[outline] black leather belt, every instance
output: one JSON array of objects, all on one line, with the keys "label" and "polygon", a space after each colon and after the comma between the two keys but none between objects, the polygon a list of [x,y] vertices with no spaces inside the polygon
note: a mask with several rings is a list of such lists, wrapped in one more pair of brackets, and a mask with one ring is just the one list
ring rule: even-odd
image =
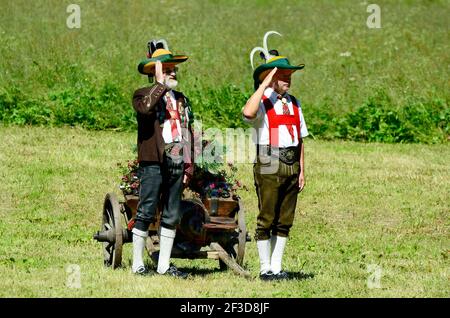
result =
[{"label": "black leather belt", "polygon": [[300,157],[299,146],[280,148],[276,147],[272,147],[268,145],[257,145],[257,151],[258,157],[266,157],[264,161],[267,161],[267,157],[275,158],[279,158],[279,160],[286,164],[291,165],[294,163],[299,161]]}]

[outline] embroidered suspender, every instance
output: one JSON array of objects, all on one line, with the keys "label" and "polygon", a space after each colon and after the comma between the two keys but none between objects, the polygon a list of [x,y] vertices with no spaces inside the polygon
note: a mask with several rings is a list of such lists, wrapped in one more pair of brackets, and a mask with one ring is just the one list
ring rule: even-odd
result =
[{"label": "embroidered suspender", "polygon": [[278,147],[279,145],[279,131],[278,127],[281,125],[294,125],[297,131],[297,138],[300,139],[300,122],[299,109],[296,100],[293,96],[289,95],[291,99],[293,106],[294,114],[292,115],[276,114],[273,104],[270,99],[263,95],[262,101],[263,101],[268,118],[269,128],[269,142],[271,146]]}]

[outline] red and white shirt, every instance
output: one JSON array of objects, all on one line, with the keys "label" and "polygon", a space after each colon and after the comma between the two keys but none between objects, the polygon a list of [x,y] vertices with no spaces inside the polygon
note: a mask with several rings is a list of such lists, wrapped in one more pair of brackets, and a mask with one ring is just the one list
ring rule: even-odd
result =
[{"label": "red and white shirt", "polygon": [[[180,142],[182,138],[181,137],[181,124],[179,119],[175,119],[177,127],[178,135],[175,139],[173,138],[172,133],[171,121],[166,117],[164,121],[162,132],[163,138],[166,144],[174,142]],[[178,102],[175,98],[175,96],[172,90],[169,90],[163,98],[167,106],[167,98],[171,98],[171,104],[179,109],[177,102]],[[168,112],[168,110],[165,111]]]},{"label": "red and white shirt", "polygon": [[[298,114],[299,118],[300,127],[294,127],[293,131],[294,135],[293,140],[286,125],[279,124],[278,129],[274,129],[273,119],[271,122],[273,128],[270,130],[269,122],[269,117],[267,113],[267,105],[273,105],[273,110],[276,115],[283,115],[283,102],[278,97],[279,94],[275,92],[272,88],[266,88],[255,118],[250,119],[243,116],[245,121],[253,125],[257,133],[253,135],[253,140],[255,144],[265,145],[269,145],[269,139],[277,140],[277,145],[273,145],[271,146],[284,147],[288,147],[297,146],[299,143],[299,132],[301,138],[308,136],[308,132],[301,108],[299,100],[295,98],[294,104],[288,93],[283,96],[285,99],[289,109],[290,115]],[[278,136],[270,136],[273,132],[278,132]],[[296,111],[293,107],[297,107]],[[266,103],[263,102],[267,99]]]}]

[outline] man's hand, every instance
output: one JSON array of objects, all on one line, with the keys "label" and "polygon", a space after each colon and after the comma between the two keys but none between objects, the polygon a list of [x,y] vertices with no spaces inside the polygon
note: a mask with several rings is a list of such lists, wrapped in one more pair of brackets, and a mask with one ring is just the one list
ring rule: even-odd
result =
[{"label": "man's hand", "polygon": [[187,174],[184,174],[183,181],[183,186],[184,188],[188,187],[191,177]]},{"label": "man's hand", "polygon": [[277,71],[278,70],[276,66],[265,78],[261,84],[261,87],[262,85],[264,89],[268,87],[271,83],[274,75]]},{"label": "man's hand", "polygon": [[301,192],[304,188],[306,184],[305,181],[304,173],[302,171],[299,176],[298,183],[299,188],[299,192]]},{"label": "man's hand", "polygon": [[155,75],[156,81],[163,85],[164,82],[164,78],[163,69],[161,61],[157,60],[155,64]]},{"label": "man's hand", "polygon": [[251,119],[255,118],[257,114],[259,108],[260,102],[266,88],[271,85],[272,79],[277,70],[276,66],[265,78],[258,88],[252,95],[247,102],[242,111],[243,114],[246,118]]}]

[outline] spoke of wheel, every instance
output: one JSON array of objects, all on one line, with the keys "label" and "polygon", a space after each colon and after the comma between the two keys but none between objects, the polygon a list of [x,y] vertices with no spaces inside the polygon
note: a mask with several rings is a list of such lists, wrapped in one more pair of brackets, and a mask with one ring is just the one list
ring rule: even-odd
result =
[{"label": "spoke of wheel", "polygon": [[106,208],[106,210],[108,217],[108,223],[112,223],[110,224],[114,225],[114,217],[112,211],[110,207],[109,206],[107,210]]},{"label": "spoke of wheel", "polygon": [[112,251],[111,253],[111,248],[114,246],[113,243],[108,243],[108,244],[105,249],[106,249],[106,250],[111,256]]}]

